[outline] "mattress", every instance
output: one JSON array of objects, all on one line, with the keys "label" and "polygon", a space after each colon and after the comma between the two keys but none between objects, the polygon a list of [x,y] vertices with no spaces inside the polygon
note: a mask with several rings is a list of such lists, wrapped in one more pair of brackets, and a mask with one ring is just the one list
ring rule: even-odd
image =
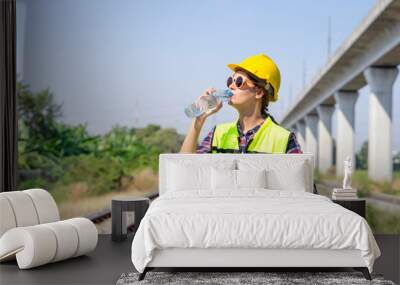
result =
[{"label": "mattress", "polygon": [[275,249],[306,249],[359,250],[364,261],[371,273],[374,261],[381,254],[369,226],[364,218],[334,203],[326,197],[306,192],[259,189],[243,189],[239,191],[231,191],[227,190],[218,192],[192,191],[170,192],[165,194],[154,200],[140,224],[133,241],[131,255],[133,264],[138,271],[142,272],[149,262],[153,259],[155,250],[174,248],[191,248],[196,249],[218,248]]}]

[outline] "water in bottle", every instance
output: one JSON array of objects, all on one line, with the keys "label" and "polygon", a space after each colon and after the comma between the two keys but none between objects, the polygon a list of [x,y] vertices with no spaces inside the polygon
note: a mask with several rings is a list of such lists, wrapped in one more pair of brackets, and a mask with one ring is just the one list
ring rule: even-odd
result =
[{"label": "water in bottle", "polygon": [[191,118],[198,117],[204,113],[212,110],[217,107],[218,104],[221,100],[226,102],[234,94],[228,89],[220,89],[222,90],[217,90],[209,95],[201,98],[187,107],[185,109],[185,114],[189,117]]}]

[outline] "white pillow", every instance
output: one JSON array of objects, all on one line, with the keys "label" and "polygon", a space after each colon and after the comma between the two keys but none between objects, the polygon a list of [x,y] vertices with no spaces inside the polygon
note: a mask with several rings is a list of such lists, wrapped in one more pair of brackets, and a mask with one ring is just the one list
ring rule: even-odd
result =
[{"label": "white pillow", "polygon": [[263,170],[236,170],[237,187],[238,189],[243,188],[267,188],[267,173],[265,169],[261,169]]},{"label": "white pillow", "polygon": [[305,160],[301,155],[291,154],[292,155],[271,156],[271,159],[259,158],[245,158],[237,160],[238,169],[243,170],[253,170],[266,169],[267,173],[267,188],[273,190],[305,191],[312,191],[312,179],[311,181],[312,173],[311,164],[310,160]]},{"label": "white pillow", "polygon": [[171,162],[168,166],[168,188],[172,191],[180,191],[198,189],[210,189],[210,178],[209,180],[210,172],[210,168],[205,166],[203,167],[199,166],[179,164]]},{"label": "white pillow", "polygon": [[211,168],[211,190],[237,190],[243,188],[267,188],[267,183],[266,170],[237,170],[221,169]]},{"label": "white pillow", "polygon": [[270,189],[279,190],[298,191],[302,191],[306,192],[309,188],[309,181],[307,174],[308,172],[307,167],[307,163],[304,162],[300,163],[293,164],[290,168],[286,168],[283,172],[281,169],[269,169],[267,172],[267,188]]},{"label": "white pillow", "polygon": [[236,170],[230,169],[220,169],[213,167],[211,169],[211,189],[214,190],[224,189],[227,190],[236,190]]},{"label": "white pillow", "polygon": [[168,161],[167,168],[167,179],[166,183],[167,187],[167,191],[201,190],[211,190],[211,168],[220,169],[235,169],[236,164],[235,160],[228,160],[224,159],[216,160],[198,160],[180,159],[182,160]]}]

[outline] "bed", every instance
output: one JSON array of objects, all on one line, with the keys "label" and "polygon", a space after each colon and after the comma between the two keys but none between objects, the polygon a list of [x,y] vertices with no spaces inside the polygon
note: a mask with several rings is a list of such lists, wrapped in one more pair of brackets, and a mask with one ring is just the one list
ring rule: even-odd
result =
[{"label": "bed", "polygon": [[133,240],[131,256],[133,264],[140,274],[139,280],[143,279],[147,271],[159,267],[241,267],[351,267],[362,271],[366,279],[370,280],[374,262],[380,255],[380,251],[369,226],[364,218],[332,202],[329,198],[313,193],[313,181],[314,157],[310,154],[161,154],[159,160],[159,197],[154,200],[140,224]]}]

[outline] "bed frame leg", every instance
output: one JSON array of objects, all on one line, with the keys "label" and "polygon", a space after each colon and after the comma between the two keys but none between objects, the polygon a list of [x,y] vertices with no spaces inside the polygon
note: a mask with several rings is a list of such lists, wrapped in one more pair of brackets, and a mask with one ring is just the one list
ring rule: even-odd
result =
[{"label": "bed frame leg", "polygon": [[366,280],[372,280],[371,276],[367,267],[357,267],[353,269],[356,269],[354,270],[360,271],[362,272]]},{"label": "bed frame leg", "polygon": [[138,281],[140,281],[144,279],[147,272],[149,271],[147,267],[146,267],[143,272],[139,274]]}]

